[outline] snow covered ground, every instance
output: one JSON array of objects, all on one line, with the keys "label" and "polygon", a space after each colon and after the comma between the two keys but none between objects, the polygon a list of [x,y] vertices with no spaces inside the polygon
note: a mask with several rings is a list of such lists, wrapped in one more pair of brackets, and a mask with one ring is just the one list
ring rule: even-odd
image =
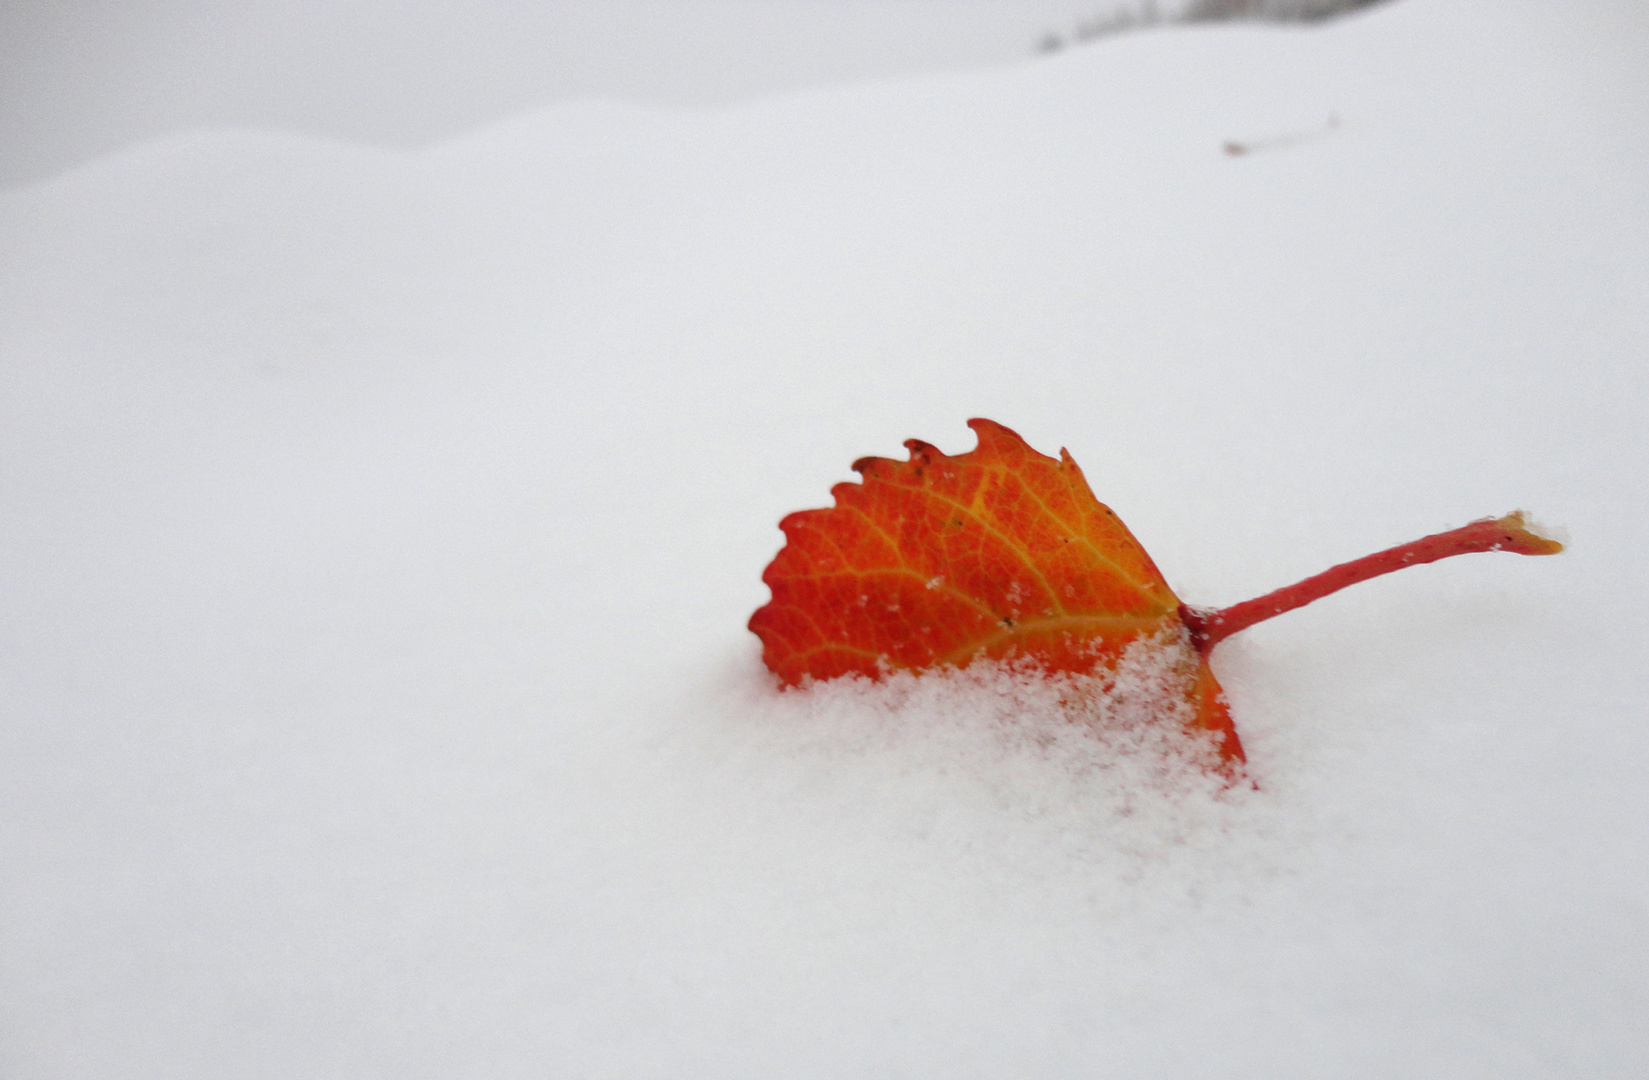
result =
[{"label": "snow covered ground", "polygon": [[[201,126],[254,126],[405,148],[420,146],[510,114],[561,100],[595,97],[673,104],[715,103],[837,81],[1030,59],[1048,34],[1065,39],[1102,18],[1131,17],[1147,9],[1126,0],[469,0],[126,0],[120,5],[20,1],[0,6],[0,183],[37,179],[138,141]],[[1171,15],[1182,4],[1164,2],[1153,9]]]},{"label": "snow covered ground", "polygon": [[[177,135],[0,197],[0,1073],[10,1077],[1629,1077],[1649,1074],[1649,709],[1643,704],[1649,304],[1649,24],[1636,4],[1405,0],[1316,30],[1221,26],[1124,36],[1004,70],[905,77],[694,111],[584,102],[533,112],[413,154],[250,130]],[[1402,572],[1250,630],[1215,653],[1259,789],[1220,792],[1140,749],[1075,735],[1028,689],[948,681],[777,694],[745,629],[785,511],[824,504],[851,461],[917,435],[959,452],[974,414],[1008,423],[1046,453],[1065,445],[1189,602],[1227,604],[1392,543],[1519,506],[1568,531],[1571,550],[1550,560],[1481,555]]]},{"label": "snow covered ground", "polygon": [[521,111],[565,100],[601,98],[657,104],[709,104],[843,81],[1031,60],[1039,51],[1148,23],[1235,13],[1274,18],[1308,14],[1360,0],[599,0],[124,0],[119,5],[18,0],[0,6],[0,184],[37,180],[137,142],[197,127],[250,126],[411,149]]}]

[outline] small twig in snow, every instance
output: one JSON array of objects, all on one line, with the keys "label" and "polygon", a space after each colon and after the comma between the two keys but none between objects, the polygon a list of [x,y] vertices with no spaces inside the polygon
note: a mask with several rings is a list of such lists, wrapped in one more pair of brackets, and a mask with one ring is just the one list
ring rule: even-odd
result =
[{"label": "small twig in snow", "polygon": [[1339,116],[1331,114],[1324,125],[1313,129],[1246,141],[1226,140],[1223,145],[1224,152],[1230,156],[1241,156],[1259,151],[1281,149],[1293,146],[1323,137],[1337,129],[1339,125]]}]

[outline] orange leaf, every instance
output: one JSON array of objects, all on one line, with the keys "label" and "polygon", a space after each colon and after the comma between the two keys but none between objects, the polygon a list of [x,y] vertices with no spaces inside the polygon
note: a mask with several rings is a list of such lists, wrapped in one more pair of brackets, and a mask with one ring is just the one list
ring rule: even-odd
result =
[{"label": "orange leaf", "polygon": [[1180,615],[1181,605],[1146,552],[1111,510],[1096,499],[1068,452],[1054,460],[1031,449],[1014,431],[988,420],[973,419],[979,447],[954,458],[919,440],[908,440],[909,461],[865,457],[853,465],[863,482],[836,485],[834,508],[791,513],[779,523],[788,541],[762,576],[773,598],[753,615],[748,626],[762,639],[765,664],[787,685],[855,673],[875,679],[893,670],[923,671],[988,659],[1030,664],[1053,673],[1085,674],[1114,665],[1130,644],[1152,637],[1180,654],[1173,667],[1191,726],[1211,732],[1228,762],[1242,761],[1242,750],[1218,684]]}]

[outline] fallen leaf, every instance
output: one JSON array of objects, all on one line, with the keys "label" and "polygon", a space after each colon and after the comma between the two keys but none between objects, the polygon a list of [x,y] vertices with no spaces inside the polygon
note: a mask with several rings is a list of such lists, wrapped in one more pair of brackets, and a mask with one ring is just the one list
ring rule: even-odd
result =
[{"label": "fallen leaf", "polygon": [[786,685],[853,674],[876,678],[895,670],[924,671],[989,659],[1082,676],[1112,666],[1129,646],[1148,638],[1160,644],[1187,725],[1208,733],[1228,762],[1244,758],[1222,691],[1180,614],[1183,607],[1143,548],[1110,508],[1099,502],[1067,451],[1056,460],[1032,449],[1013,431],[989,420],[973,419],[978,448],[953,457],[920,440],[908,440],[909,461],[865,457],[852,465],[863,480],[833,487],[834,507],[790,514],[779,523],[787,542],[763,575],[773,599],[753,615],[748,626],[762,639],[764,662]]},{"label": "fallen leaf", "polygon": [[1153,711],[1211,740],[1229,771],[1245,759],[1224,695],[1207,662],[1211,650],[1232,633],[1370,578],[1460,554],[1495,551],[1537,556],[1559,553],[1564,545],[1541,532],[1522,511],[1478,521],[1356,559],[1260,597],[1216,611],[1182,605],[1138,541],[1108,507],[1098,501],[1067,451],[1054,460],[1031,449],[1014,431],[989,420],[973,419],[977,449],[953,457],[920,440],[907,440],[908,461],[866,457],[853,464],[862,481],[833,487],[834,507],[790,514],[779,523],[787,542],[763,574],[773,599],[753,614],[748,627],[762,639],[764,663],[788,686],[854,674],[876,679],[895,671],[921,672],[991,660],[1056,675],[1101,675],[1101,693],[1121,686],[1102,679],[1121,664],[1137,669],[1142,647],[1152,652],[1151,678],[1129,677],[1127,694],[1144,694]]}]

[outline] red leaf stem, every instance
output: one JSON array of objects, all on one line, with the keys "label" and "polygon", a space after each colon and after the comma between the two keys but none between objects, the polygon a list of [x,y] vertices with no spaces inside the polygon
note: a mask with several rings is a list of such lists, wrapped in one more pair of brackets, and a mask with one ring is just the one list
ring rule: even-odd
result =
[{"label": "red leaf stem", "polygon": [[1360,582],[1408,567],[1470,552],[1505,551],[1528,555],[1554,554],[1562,550],[1563,544],[1532,531],[1522,510],[1502,517],[1477,521],[1351,561],[1265,595],[1219,610],[1196,609],[1182,604],[1179,611],[1197,649],[1205,656],[1223,639],[1250,626]]}]

